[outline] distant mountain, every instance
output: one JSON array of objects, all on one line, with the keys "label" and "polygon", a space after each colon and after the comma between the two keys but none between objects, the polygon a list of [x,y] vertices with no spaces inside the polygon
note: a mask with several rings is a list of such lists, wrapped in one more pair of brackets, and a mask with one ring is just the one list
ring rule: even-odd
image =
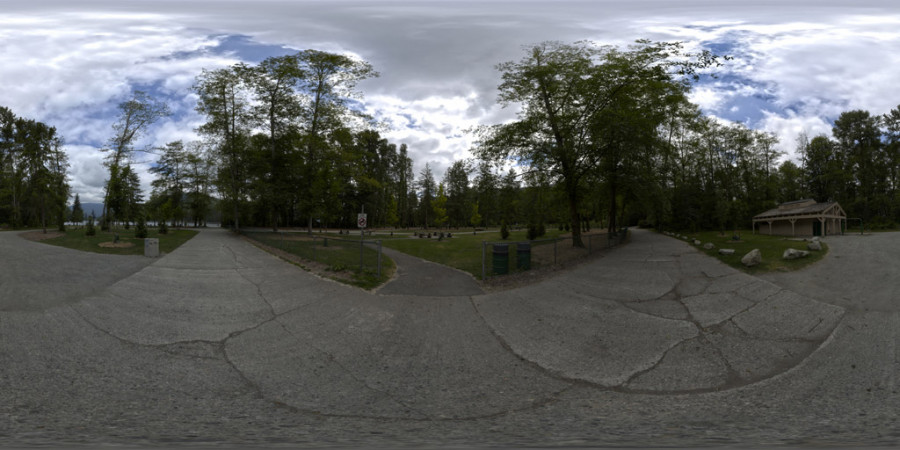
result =
[{"label": "distant mountain", "polygon": [[[102,215],[103,209],[103,203],[81,203],[82,209],[84,212],[85,219],[91,215],[92,211],[97,219]],[[69,207],[71,211],[71,204]]]}]

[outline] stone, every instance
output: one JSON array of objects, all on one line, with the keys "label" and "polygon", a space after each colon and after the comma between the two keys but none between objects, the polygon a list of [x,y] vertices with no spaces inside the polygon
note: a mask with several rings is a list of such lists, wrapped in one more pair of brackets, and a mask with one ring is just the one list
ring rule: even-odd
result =
[{"label": "stone", "polygon": [[693,244],[698,246],[701,245],[701,241],[695,239],[694,241],[693,239]]},{"label": "stone", "polygon": [[715,248],[715,245],[712,243],[708,242],[704,244],[703,243],[703,248],[707,250],[710,250]]},{"label": "stone", "polygon": [[821,251],[822,249],[821,243],[818,241],[812,241],[814,242],[810,242],[807,246],[808,250],[813,251]]},{"label": "stone", "polygon": [[144,252],[145,257],[159,257],[159,238],[144,238],[144,244],[145,247]]},{"label": "stone", "polygon": [[736,252],[735,251],[734,249],[728,249],[722,248],[724,249],[719,249],[719,254],[726,255],[732,255]]},{"label": "stone", "polygon": [[798,250],[791,248],[787,248],[783,254],[783,259],[790,260],[801,258],[809,255],[809,251]]},{"label": "stone", "polygon": [[818,242],[820,241],[820,237],[819,236],[815,236],[811,238],[811,241],[814,242]]},{"label": "stone", "polygon": [[761,252],[757,249],[753,249],[744,256],[742,257],[741,261],[745,266],[750,267],[756,266],[762,262]]}]

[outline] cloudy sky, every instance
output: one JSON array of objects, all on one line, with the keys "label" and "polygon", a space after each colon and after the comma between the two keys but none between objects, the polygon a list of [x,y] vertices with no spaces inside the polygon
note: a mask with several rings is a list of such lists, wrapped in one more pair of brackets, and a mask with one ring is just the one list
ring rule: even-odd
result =
[{"label": "cloudy sky", "polygon": [[[524,46],[547,40],[593,40],[604,44],[625,45],[639,39],[684,41],[690,48],[704,48],[736,57],[715,80],[697,84],[691,97],[706,113],[777,134],[782,150],[793,155],[797,133],[830,134],[831,123],[843,111],[861,108],[880,115],[900,105],[900,5],[894,0],[758,0],[753,2],[725,0],[531,1],[492,0],[470,1],[422,0],[140,1],[132,0],[82,1],[0,0],[0,104],[23,116],[56,126],[65,139],[70,157],[73,190],[86,202],[100,201],[105,174],[99,149],[110,136],[117,105],[138,88],[166,100],[176,114],[156,125],[139,144],[147,148],[179,139],[191,141],[202,119],[193,111],[195,100],[190,89],[200,71],[310,48],[356,55],[373,64],[382,77],[361,83],[367,111],[393,127],[385,134],[392,142],[408,144],[418,172],[429,162],[440,179],[452,160],[469,157],[472,138],[464,132],[474,125],[499,123],[514,117],[514,111],[497,106],[498,63],[522,58]],[[146,192],[149,188],[152,155],[136,155]]]}]

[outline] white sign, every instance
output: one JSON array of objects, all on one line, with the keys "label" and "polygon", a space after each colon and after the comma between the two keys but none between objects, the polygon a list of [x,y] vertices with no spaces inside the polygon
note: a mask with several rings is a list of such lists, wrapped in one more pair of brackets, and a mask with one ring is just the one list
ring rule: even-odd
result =
[{"label": "white sign", "polygon": [[366,228],[367,224],[367,214],[365,213],[359,213],[358,216],[357,220],[358,228],[362,229]]}]

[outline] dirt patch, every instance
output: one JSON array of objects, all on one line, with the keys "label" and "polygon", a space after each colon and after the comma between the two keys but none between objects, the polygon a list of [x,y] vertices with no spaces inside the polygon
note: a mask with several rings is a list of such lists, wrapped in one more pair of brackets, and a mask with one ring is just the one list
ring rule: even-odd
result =
[{"label": "dirt patch", "polygon": [[19,236],[25,239],[33,241],[40,241],[60,237],[64,235],[64,233],[56,231],[48,231],[46,234],[42,231],[27,231],[19,234]]},{"label": "dirt patch", "polygon": [[128,242],[120,242],[116,243],[112,242],[104,242],[97,244],[101,247],[106,248],[127,248],[134,247],[134,243]]}]

